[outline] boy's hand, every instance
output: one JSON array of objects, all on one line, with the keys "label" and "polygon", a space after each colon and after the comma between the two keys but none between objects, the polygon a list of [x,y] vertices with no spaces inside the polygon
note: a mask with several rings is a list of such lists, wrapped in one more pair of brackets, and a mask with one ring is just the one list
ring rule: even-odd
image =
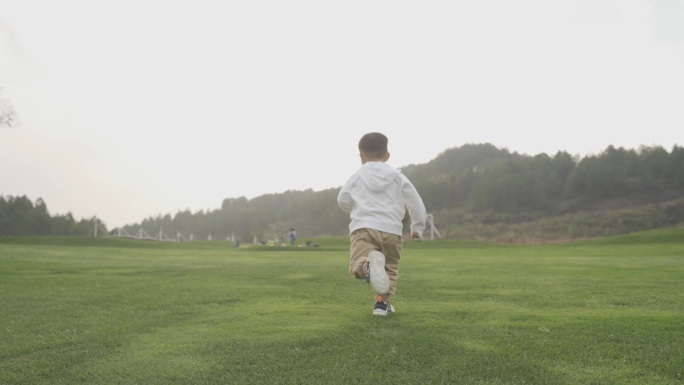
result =
[{"label": "boy's hand", "polygon": [[420,239],[422,238],[420,234],[416,232],[412,232],[411,237],[413,239]]}]

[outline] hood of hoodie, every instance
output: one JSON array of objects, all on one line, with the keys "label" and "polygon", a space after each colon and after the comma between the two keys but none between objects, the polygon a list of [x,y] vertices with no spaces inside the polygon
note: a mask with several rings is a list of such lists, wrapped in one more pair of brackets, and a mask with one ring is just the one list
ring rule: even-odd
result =
[{"label": "hood of hoodie", "polygon": [[394,182],[400,176],[400,171],[390,166],[383,162],[366,162],[361,168],[359,172],[360,179],[373,191],[378,191],[386,189],[388,185]]}]

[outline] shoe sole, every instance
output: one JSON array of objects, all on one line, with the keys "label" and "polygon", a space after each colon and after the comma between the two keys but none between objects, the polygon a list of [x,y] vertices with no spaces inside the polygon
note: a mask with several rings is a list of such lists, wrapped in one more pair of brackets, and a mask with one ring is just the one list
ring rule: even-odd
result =
[{"label": "shoe sole", "polygon": [[388,314],[388,312],[384,310],[380,309],[376,309],[373,311],[373,315],[376,316],[387,316]]},{"label": "shoe sole", "polygon": [[378,309],[374,309],[373,314],[373,315],[378,316],[387,316],[395,313],[395,309],[390,305],[387,310]]},{"label": "shoe sole", "polygon": [[377,294],[385,294],[389,289],[389,278],[385,270],[385,256],[381,252],[375,251],[371,251],[369,254],[370,276],[370,282],[373,289]]}]

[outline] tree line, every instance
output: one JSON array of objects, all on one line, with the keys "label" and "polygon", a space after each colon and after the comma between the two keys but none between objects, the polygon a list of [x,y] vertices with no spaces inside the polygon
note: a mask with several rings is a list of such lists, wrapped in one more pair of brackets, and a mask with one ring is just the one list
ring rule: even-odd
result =
[{"label": "tree line", "polygon": [[580,159],[565,152],[559,152],[553,156],[542,154],[531,156],[514,153],[486,144],[482,145],[469,145],[446,151],[427,164],[407,166],[402,170],[420,189],[420,193],[434,210],[457,207],[480,212],[489,211],[507,213],[531,213],[554,214],[590,208],[620,199],[626,204],[654,202],[681,197],[684,192],[684,148],[676,146],[669,152],[661,147],[642,147],[638,150],[609,147],[600,154],[587,156]]},{"label": "tree line", "polygon": [[47,235],[88,235],[93,228],[94,224],[101,222],[96,216],[90,219],[81,219],[77,221],[70,212],[63,215],[50,215],[46,204],[41,197],[34,202],[25,196],[0,196],[0,236],[24,236]]},{"label": "tree line", "polygon": [[[659,146],[643,147],[632,149],[609,147],[599,154],[580,157],[561,151],[552,156],[543,153],[534,156],[514,152],[488,144],[470,144],[446,150],[428,163],[401,167],[402,172],[414,183],[441,232],[468,226],[532,221],[578,213],[662,204],[684,198],[684,148],[676,145],[669,151]],[[179,235],[201,239],[237,238],[247,242],[256,239],[263,241],[285,237],[290,228],[295,228],[301,240],[310,237],[346,235],[349,218],[336,204],[339,187],[320,191],[306,190],[263,195],[252,199],[240,198],[225,198],[219,209],[194,212],[188,210],[151,217],[111,232],[122,230],[129,234],[137,234],[142,230],[154,237],[162,231],[171,239]],[[93,228],[84,226],[98,219],[76,222],[69,216],[50,217],[43,201],[29,207],[25,198],[0,199],[0,235],[21,234],[75,234],[85,235]],[[657,216],[650,215],[648,227],[673,226],[684,223],[684,204],[665,206]],[[16,199],[22,200],[24,217],[15,226],[16,214],[3,213],[4,207],[16,205]],[[455,229],[451,235],[460,234]]]}]

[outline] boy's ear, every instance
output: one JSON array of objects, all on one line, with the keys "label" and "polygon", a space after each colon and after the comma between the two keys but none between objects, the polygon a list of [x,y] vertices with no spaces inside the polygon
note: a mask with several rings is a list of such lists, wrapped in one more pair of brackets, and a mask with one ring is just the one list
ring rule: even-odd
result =
[{"label": "boy's ear", "polygon": [[390,159],[390,154],[391,153],[387,152],[384,157],[384,160],[385,162],[388,161],[389,157]]},{"label": "boy's ear", "polygon": [[365,153],[360,153],[361,164],[365,164],[367,162],[367,158],[366,157],[364,154]]}]

